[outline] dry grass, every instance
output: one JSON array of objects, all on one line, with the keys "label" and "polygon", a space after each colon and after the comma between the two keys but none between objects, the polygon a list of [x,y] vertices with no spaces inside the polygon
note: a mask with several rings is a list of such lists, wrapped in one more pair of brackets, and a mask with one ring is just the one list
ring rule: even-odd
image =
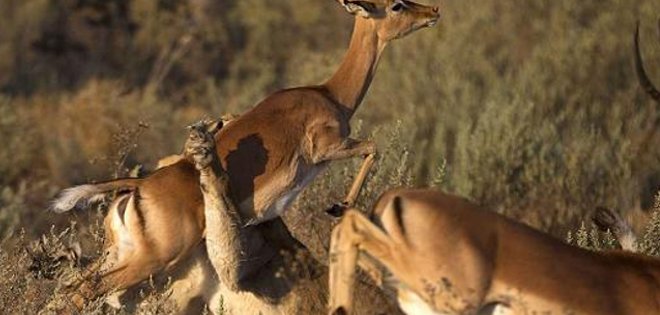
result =
[{"label": "dry grass", "polygon": [[[637,19],[641,21],[643,55],[653,81],[660,85],[660,35],[656,29],[660,3],[652,0],[562,0],[490,2],[470,0],[441,2],[443,18],[439,26],[391,44],[383,59],[372,87],[353,124],[355,136],[375,138],[382,153],[359,204],[367,209],[378,194],[388,187],[432,185],[457,193],[560,237],[578,228],[595,206],[601,205],[627,212],[638,204],[649,210],[660,186],[659,107],[637,85],[632,62],[632,36]],[[96,211],[81,212],[59,217],[44,212],[49,198],[61,187],[124,175],[138,164],[150,168],[159,157],[178,152],[185,135],[183,126],[204,116],[218,116],[225,112],[240,113],[271,92],[282,87],[321,82],[333,72],[346,49],[352,20],[331,0],[156,1],[140,0],[9,0],[0,2],[0,129],[0,237],[3,241],[0,256],[0,309],[21,313],[41,308],[58,285],[55,280],[29,277],[29,258],[20,248],[41,235],[65,230],[74,219],[79,239],[92,239]],[[319,258],[325,258],[330,220],[321,211],[344,195],[359,161],[336,163],[303,194],[285,220],[293,231]],[[89,256],[100,246],[97,239],[82,247]],[[645,242],[657,244],[652,227]]]}]

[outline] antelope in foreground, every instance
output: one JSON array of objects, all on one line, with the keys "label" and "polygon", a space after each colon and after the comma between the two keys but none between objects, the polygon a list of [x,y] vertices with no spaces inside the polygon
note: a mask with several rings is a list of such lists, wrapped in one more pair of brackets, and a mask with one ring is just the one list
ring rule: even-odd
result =
[{"label": "antelope in foreground", "polygon": [[475,314],[497,307],[514,314],[660,314],[660,260],[628,252],[594,252],[568,245],[534,229],[477,206],[462,198],[437,191],[421,189],[394,189],[383,194],[375,206],[371,220],[355,209],[348,209],[332,234],[330,253],[330,309],[333,314],[352,313],[352,286],[356,265],[361,267],[378,282],[386,271],[391,273],[397,284],[399,305],[407,314]]},{"label": "antelope in foreground", "polygon": [[[350,130],[349,122],[367,92],[383,50],[388,43],[422,28],[434,25],[439,19],[439,9],[404,0],[337,0],[347,11],[355,16],[354,30],[348,51],[336,73],[325,84],[282,90],[274,93],[219,131],[215,137],[217,152],[228,174],[232,200],[237,204],[240,216],[247,225],[255,225],[271,220],[277,220],[273,224],[282,224],[280,215],[306,186],[333,160],[362,156],[367,156],[343,204],[350,206],[355,200],[375,157],[376,147],[371,141],[362,141],[349,138]],[[109,249],[113,254],[103,267],[102,284],[75,299],[79,301],[113,290],[127,288],[159,272],[170,270],[199,247],[204,237],[214,231],[215,227],[206,229],[203,198],[198,179],[199,173],[189,159],[183,159],[140,179],[122,179],[91,185],[82,185],[64,190],[52,204],[52,209],[57,212],[64,212],[99,198],[111,191],[123,192],[114,212],[109,213],[106,219],[106,228],[114,238],[110,240]]]}]

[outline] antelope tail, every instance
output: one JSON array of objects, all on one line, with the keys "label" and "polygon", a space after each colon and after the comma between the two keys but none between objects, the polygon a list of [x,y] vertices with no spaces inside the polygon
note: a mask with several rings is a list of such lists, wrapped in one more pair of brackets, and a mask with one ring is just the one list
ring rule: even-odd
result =
[{"label": "antelope tail", "polygon": [[91,203],[99,201],[104,197],[106,193],[118,190],[135,190],[139,185],[142,179],[132,178],[128,178],[124,179],[120,179],[94,184],[88,184],[76,186],[62,190],[51,203],[49,210],[57,213],[61,213],[69,211],[77,207],[82,207]]},{"label": "antelope tail", "polygon": [[636,30],[634,39],[635,59],[635,65],[638,78],[640,84],[647,93],[656,101],[660,102],[660,92],[653,84],[649,78],[645,70],[642,59],[639,44],[639,21]]}]

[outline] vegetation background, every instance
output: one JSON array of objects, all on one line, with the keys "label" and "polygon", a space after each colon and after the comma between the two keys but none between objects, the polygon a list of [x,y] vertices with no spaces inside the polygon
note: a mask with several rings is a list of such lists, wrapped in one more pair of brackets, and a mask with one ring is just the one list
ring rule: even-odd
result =
[{"label": "vegetation background", "polygon": [[[523,0],[492,1],[466,0],[433,2],[441,6],[442,19],[439,25],[392,43],[384,55],[369,93],[354,122],[356,135],[376,139],[382,152],[376,169],[360,201],[365,208],[388,186],[437,186],[563,238],[569,230],[576,230],[597,204],[625,211],[650,208],[660,185],[660,108],[638,85],[633,66],[633,35],[637,21],[641,21],[641,46],[649,75],[660,85],[660,2],[653,0]],[[5,251],[20,238],[29,240],[49,231],[54,223],[58,232],[75,219],[80,235],[89,240],[96,211],[60,216],[44,212],[48,201],[61,187],[125,175],[138,164],[150,169],[160,157],[179,152],[186,134],[184,126],[202,117],[244,112],[270,93],[284,87],[321,83],[335,71],[348,45],[353,19],[333,0],[1,0],[0,5],[0,163],[0,235]],[[344,195],[359,160],[336,163],[301,196],[286,220],[296,235],[323,257],[330,221],[321,211]]]}]

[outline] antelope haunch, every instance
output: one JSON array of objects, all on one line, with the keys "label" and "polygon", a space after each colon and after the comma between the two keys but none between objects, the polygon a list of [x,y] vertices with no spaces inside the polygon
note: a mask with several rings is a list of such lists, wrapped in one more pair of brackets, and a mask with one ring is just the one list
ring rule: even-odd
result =
[{"label": "antelope haunch", "polygon": [[[361,102],[370,84],[381,54],[387,43],[421,28],[434,25],[439,18],[438,8],[418,4],[405,0],[339,0],[340,4],[356,18],[348,52],[338,70],[325,84],[282,90],[271,95],[216,134],[217,151],[223,166],[228,171],[232,197],[239,208],[240,215],[252,225],[277,218],[315,176],[321,172],[329,161],[359,156],[367,157],[344,202],[347,206],[353,203],[373,161],[376,148],[372,142],[350,139],[349,121]],[[160,271],[167,270],[183,259],[199,245],[205,234],[204,206],[198,180],[198,172],[190,160],[183,160],[158,170],[144,179],[123,179],[92,185],[83,185],[64,190],[52,205],[55,212],[63,212],[112,190],[122,190],[131,192],[118,211],[114,226],[105,228],[120,231],[118,241],[110,245],[117,254],[117,261],[112,262],[114,272],[103,281],[108,284],[94,293],[101,294],[104,290],[126,288]],[[137,239],[145,244],[136,246]],[[126,222],[136,222],[131,227]]]},{"label": "antelope haunch", "polygon": [[352,285],[356,264],[363,268],[376,279],[382,279],[383,267],[395,277],[400,306],[409,314],[475,314],[489,307],[502,307],[505,311],[515,314],[660,314],[660,260],[628,252],[593,252],[568,245],[545,234],[493,212],[478,207],[462,198],[430,190],[397,189],[386,192],[376,204],[372,221],[355,209],[348,210],[342,220],[333,230],[330,253],[330,311],[338,313],[350,313],[352,309]]}]

